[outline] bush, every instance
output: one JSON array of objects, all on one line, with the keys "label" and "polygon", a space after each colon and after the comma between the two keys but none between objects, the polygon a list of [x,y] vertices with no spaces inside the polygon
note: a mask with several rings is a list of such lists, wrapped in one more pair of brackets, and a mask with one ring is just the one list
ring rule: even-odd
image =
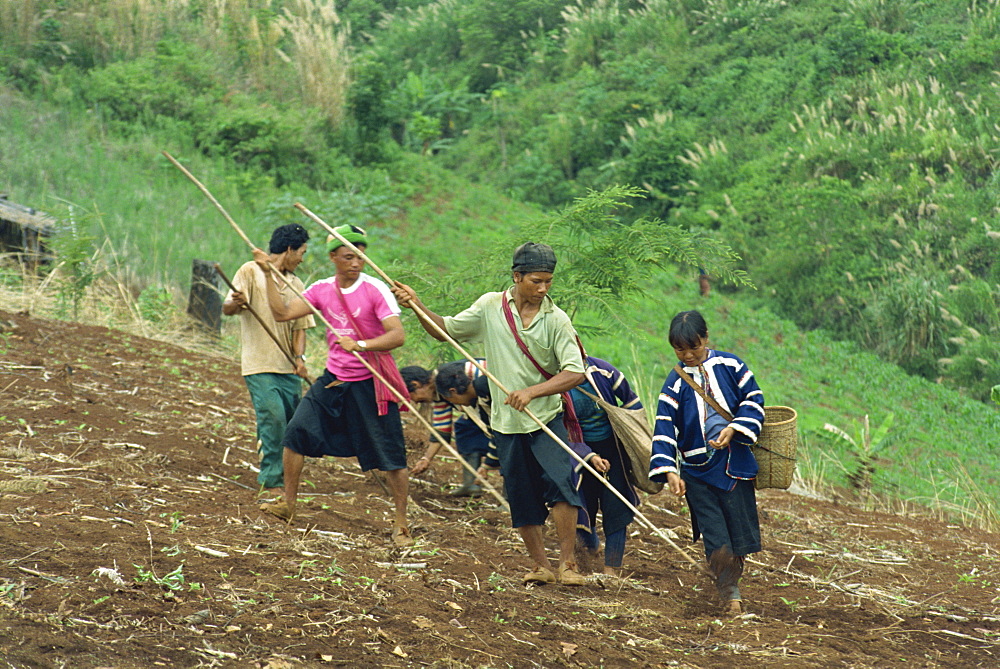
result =
[{"label": "bush", "polygon": [[943,314],[937,286],[921,276],[907,276],[883,286],[873,298],[866,311],[866,319],[869,329],[869,336],[876,351],[890,361],[898,364],[910,373],[932,378],[938,370],[938,360],[946,355],[949,349],[948,338],[956,328]]},{"label": "bush", "polygon": [[329,146],[322,121],[308,111],[284,111],[275,107],[258,103],[250,98],[236,98],[224,112],[216,115],[200,129],[197,139],[198,147],[207,155],[225,157],[240,166],[270,176],[278,187],[300,184],[322,189],[336,187],[338,174],[351,165],[349,159],[337,150]]},{"label": "bush", "polygon": [[[222,86],[215,78],[213,66],[206,60],[203,52],[185,44],[167,41],[157,45],[157,54],[114,63],[104,68],[90,71],[82,81],[82,97],[100,112],[105,119],[124,124],[141,123],[155,128],[161,116],[194,122],[203,116],[210,116],[213,111],[210,103],[222,97]],[[206,109],[206,98],[210,105]]]},{"label": "bush", "polygon": [[530,153],[524,153],[516,158],[507,172],[501,176],[498,186],[515,198],[554,207],[567,201],[576,194],[573,183],[567,180],[561,170],[537,155]]},{"label": "bush", "polygon": [[169,320],[177,310],[172,294],[168,288],[160,286],[149,286],[140,293],[137,299],[137,309],[142,319],[150,323],[158,323]]},{"label": "bush", "polygon": [[563,4],[544,0],[508,0],[504,3],[493,0],[464,0],[457,10],[457,29],[461,39],[461,58],[465,74],[469,79],[471,92],[485,93],[502,79],[512,79],[515,73],[520,72],[529,54],[522,46],[522,36],[531,31],[544,31],[560,24],[560,12]]}]

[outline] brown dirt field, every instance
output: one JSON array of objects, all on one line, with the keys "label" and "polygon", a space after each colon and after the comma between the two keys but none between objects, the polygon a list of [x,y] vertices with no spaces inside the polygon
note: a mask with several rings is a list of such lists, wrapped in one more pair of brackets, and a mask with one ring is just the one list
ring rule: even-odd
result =
[{"label": "brown dirt field", "polygon": [[[732,620],[720,616],[710,583],[661,540],[635,529],[626,551],[627,580],[593,578],[584,588],[526,587],[519,583],[527,562],[505,515],[488,501],[460,502],[445,492],[459,476],[455,462],[442,462],[421,482],[412,483],[412,525],[418,545],[402,552],[390,547],[388,496],[351,461],[308,461],[301,516],[291,528],[257,511],[253,417],[236,361],[104,329],[0,311],[0,663],[7,667],[507,667],[596,666],[621,667],[1000,667],[1000,537],[927,519],[883,514],[776,491],[759,494],[766,551],[751,558],[743,587],[749,613]],[[643,501],[652,522],[677,532],[678,544],[698,559],[701,548],[689,542],[687,512],[665,493]],[[410,428],[415,453],[422,449],[420,428]]]}]

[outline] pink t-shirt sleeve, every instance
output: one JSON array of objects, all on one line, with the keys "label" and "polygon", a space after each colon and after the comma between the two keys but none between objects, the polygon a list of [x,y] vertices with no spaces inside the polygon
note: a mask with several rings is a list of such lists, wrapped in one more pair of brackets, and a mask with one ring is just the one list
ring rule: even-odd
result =
[{"label": "pink t-shirt sleeve", "polygon": [[313,306],[322,312],[322,301],[321,296],[323,291],[324,285],[320,283],[312,283],[302,294],[303,298]]},{"label": "pink t-shirt sleeve", "polygon": [[387,285],[380,281],[366,277],[367,286],[375,289],[373,292],[372,300],[376,316],[381,321],[391,316],[398,316],[401,312],[395,297]]}]

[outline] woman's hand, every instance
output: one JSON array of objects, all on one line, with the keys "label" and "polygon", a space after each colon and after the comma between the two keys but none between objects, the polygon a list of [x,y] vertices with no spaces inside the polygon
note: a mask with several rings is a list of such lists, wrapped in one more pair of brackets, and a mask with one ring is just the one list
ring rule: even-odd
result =
[{"label": "woman's hand", "polygon": [[598,455],[596,455],[590,459],[589,464],[596,470],[601,473],[607,473],[610,469],[611,464],[609,460],[605,459]]},{"label": "woman's hand", "polygon": [[[265,274],[269,274],[271,271],[270,255],[264,251],[258,248],[253,248],[253,254],[254,260]],[[283,254],[279,257],[283,259]],[[280,260],[278,262],[280,265]]]},{"label": "woman's hand", "polygon": [[675,496],[680,497],[684,496],[686,489],[686,485],[685,483],[678,474],[671,472],[667,474],[667,485],[670,490]]},{"label": "woman's hand", "polygon": [[735,432],[732,427],[728,426],[722,430],[717,440],[711,440],[707,443],[713,448],[719,450],[723,449],[729,446],[731,440]]}]

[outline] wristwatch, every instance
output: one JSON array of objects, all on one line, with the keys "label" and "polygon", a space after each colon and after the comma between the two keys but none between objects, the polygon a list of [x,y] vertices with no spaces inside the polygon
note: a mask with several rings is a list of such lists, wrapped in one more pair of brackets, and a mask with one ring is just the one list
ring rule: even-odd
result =
[{"label": "wristwatch", "polygon": [[307,359],[305,354],[300,354],[296,356],[296,358],[305,362]]},{"label": "wristwatch", "polygon": [[367,349],[368,343],[364,340],[359,340],[356,342],[359,348],[363,349]]}]

